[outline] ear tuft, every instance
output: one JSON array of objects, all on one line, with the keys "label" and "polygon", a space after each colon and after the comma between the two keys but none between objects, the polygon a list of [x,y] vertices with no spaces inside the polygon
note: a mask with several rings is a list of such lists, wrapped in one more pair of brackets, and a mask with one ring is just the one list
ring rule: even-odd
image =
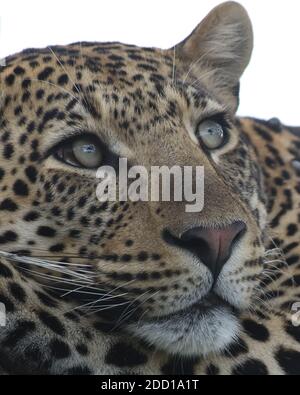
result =
[{"label": "ear tuft", "polygon": [[251,22],[245,9],[239,4],[235,2],[227,2],[218,6],[214,9],[208,15],[198,26],[191,35],[176,47],[176,53],[184,67],[186,71],[190,70],[192,75],[201,81],[201,76],[211,76],[203,78],[209,86],[209,88],[214,88],[217,96],[222,100],[226,100],[229,107],[235,112],[237,105],[236,99],[233,94],[239,84],[239,80],[250,60],[253,47],[253,34]]}]

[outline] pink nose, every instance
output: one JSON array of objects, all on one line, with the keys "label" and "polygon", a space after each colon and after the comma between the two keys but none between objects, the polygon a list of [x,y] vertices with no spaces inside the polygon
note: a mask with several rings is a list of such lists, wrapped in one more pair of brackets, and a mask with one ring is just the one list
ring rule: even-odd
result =
[{"label": "pink nose", "polygon": [[207,266],[214,276],[215,280],[219,276],[224,266],[231,256],[234,245],[244,234],[246,230],[245,222],[239,221],[223,228],[212,228],[196,227],[191,229],[184,233],[181,237],[182,246],[194,253],[200,258],[201,262]]}]

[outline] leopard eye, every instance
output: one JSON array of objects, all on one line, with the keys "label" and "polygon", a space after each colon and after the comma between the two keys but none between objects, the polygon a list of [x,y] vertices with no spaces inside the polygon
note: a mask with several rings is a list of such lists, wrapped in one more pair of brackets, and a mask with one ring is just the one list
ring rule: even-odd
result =
[{"label": "leopard eye", "polygon": [[224,130],[221,124],[211,120],[206,120],[199,124],[198,129],[197,127],[196,135],[201,142],[205,145],[205,147],[211,150],[214,150],[219,148],[224,145],[224,144],[226,140],[226,135]]},{"label": "leopard eye", "polygon": [[59,146],[55,153],[56,158],[61,161],[71,166],[89,169],[94,169],[98,168],[101,164],[103,159],[102,151],[99,142],[97,138],[92,136],[80,136],[65,142]]}]

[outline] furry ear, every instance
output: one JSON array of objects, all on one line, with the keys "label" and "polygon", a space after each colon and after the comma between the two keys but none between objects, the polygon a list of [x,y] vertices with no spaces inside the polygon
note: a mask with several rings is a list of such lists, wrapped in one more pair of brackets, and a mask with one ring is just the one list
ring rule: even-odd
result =
[{"label": "furry ear", "polygon": [[232,112],[236,111],[238,104],[238,91],[240,78],[250,60],[253,47],[253,34],[251,22],[246,11],[240,4],[231,1],[222,4],[213,9],[210,13],[197,27],[192,34],[176,47],[176,58],[179,59],[180,67],[183,68],[183,78],[187,72],[194,80],[204,83],[209,89],[213,89],[216,95]]}]

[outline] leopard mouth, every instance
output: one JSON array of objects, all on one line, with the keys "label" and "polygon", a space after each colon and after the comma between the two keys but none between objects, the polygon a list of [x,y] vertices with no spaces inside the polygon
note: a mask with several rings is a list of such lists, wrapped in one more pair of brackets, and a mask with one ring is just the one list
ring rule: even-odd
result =
[{"label": "leopard mouth", "polygon": [[237,310],[227,302],[215,294],[210,292],[204,299],[188,307],[168,315],[149,319],[141,320],[139,322],[130,324],[128,328],[131,333],[141,338],[152,346],[171,354],[186,357],[204,356],[213,353],[223,351],[226,347],[237,339],[240,331],[240,327]]},{"label": "leopard mouth", "polygon": [[239,313],[238,309],[222,298],[213,292],[209,292],[205,297],[193,304],[185,308],[167,315],[152,318],[152,320],[159,321],[165,321],[171,319],[175,317],[182,316],[196,312],[204,315],[209,313],[212,309],[219,308],[226,308],[236,315]]}]

